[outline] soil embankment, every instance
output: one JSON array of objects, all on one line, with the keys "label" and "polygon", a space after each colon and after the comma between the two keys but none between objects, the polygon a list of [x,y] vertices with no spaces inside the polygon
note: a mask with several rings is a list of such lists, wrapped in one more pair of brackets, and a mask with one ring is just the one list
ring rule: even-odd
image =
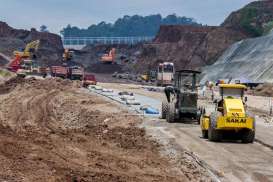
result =
[{"label": "soil embankment", "polygon": [[80,83],[57,79],[40,80],[30,79],[26,80],[17,78],[9,81],[2,85],[0,91],[0,141],[1,145],[0,154],[0,181],[114,181],[186,181],[190,180],[197,181],[206,178],[199,169],[191,165],[187,167],[188,163],[181,163],[181,168],[174,167],[169,163],[169,159],[162,157],[159,152],[160,146],[155,142],[150,140],[146,134],[145,130],[137,127],[141,120],[140,118],[132,115],[116,105],[86,92],[79,88]]}]

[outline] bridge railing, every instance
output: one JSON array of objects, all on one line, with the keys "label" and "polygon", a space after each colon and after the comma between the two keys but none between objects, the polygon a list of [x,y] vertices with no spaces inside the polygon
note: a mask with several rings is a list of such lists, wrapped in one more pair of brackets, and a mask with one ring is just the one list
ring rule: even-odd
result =
[{"label": "bridge railing", "polygon": [[63,37],[62,39],[64,46],[82,46],[86,45],[103,44],[135,44],[143,42],[149,42],[153,40],[155,38],[151,36],[145,36],[143,37]]}]

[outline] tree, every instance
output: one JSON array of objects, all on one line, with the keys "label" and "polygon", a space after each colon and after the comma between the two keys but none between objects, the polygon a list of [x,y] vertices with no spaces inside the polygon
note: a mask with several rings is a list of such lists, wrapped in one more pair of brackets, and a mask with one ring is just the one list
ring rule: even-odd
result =
[{"label": "tree", "polygon": [[40,28],[40,32],[49,32],[46,25],[41,25]]},{"label": "tree", "polygon": [[193,25],[200,26],[194,19],[185,17],[180,17],[174,14],[164,18],[159,14],[155,14],[157,15],[143,16],[136,15],[132,16],[125,15],[124,17],[117,19],[115,23],[111,24],[112,23],[107,23],[103,21],[95,25],[94,24],[90,26],[86,29],[81,29],[77,27],[69,25],[60,32],[64,37],[117,37],[140,36],[155,36],[159,29],[161,25]]}]

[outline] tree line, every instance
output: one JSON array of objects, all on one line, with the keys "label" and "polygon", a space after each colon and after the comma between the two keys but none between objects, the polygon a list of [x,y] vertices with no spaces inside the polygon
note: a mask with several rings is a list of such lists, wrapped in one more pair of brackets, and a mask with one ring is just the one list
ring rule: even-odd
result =
[{"label": "tree line", "polygon": [[86,29],[82,29],[75,26],[67,25],[67,27],[63,28],[60,33],[65,37],[116,37],[139,36],[155,36],[159,29],[161,25],[193,25],[200,26],[193,18],[183,17],[178,16],[174,14],[173,15],[169,15],[164,18],[159,14],[156,15],[144,16],[135,15],[131,16],[126,15],[122,18],[120,18],[113,23],[99,22],[101,23],[91,25]]}]

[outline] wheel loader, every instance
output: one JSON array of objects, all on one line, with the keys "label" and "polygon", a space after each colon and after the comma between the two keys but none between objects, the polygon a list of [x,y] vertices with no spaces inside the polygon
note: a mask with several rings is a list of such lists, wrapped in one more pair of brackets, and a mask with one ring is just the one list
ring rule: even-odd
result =
[{"label": "wheel loader", "polygon": [[197,105],[198,98],[197,85],[197,77],[201,72],[196,71],[192,70],[179,70],[181,71],[176,71],[174,78],[174,86],[168,86],[165,88],[165,92],[167,99],[167,101],[163,102],[162,105],[162,118],[168,120],[166,121],[170,123],[178,121],[191,121],[189,122],[195,121],[199,122],[201,114],[200,110]]},{"label": "wheel loader", "polygon": [[244,143],[253,143],[255,136],[255,117],[251,116],[247,111],[246,102],[247,98],[244,98],[244,93],[246,86],[238,84],[219,84],[219,90],[221,99],[214,101],[215,109],[212,113],[208,114],[206,113],[206,109],[202,110],[202,115],[200,119],[200,122],[203,138],[207,138],[211,141],[220,142],[223,138],[223,136],[227,136],[231,137],[235,136],[239,139]]}]

